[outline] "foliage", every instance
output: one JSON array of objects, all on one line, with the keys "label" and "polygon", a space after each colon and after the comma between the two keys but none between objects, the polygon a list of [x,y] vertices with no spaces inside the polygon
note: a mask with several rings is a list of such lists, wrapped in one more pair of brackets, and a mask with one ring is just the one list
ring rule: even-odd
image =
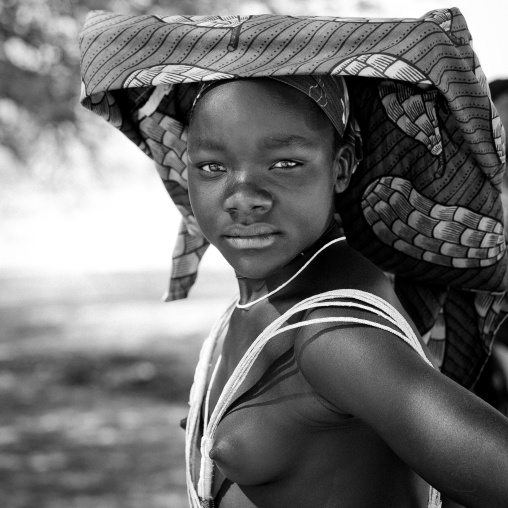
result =
[{"label": "foliage", "polygon": [[89,148],[89,154],[94,154],[95,143],[103,136],[97,135],[97,130],[106,128],[104,122],[98,122],[79,106],[79,92],[80,88],[78,35],[89,10],[109,10],[126,14],[141,14],[162,12],[195,14],[196,8],[201,11],[215,7],[203,2],[196,3],[189,0],[176,0],[168,4],[160,0],[136,0],[132,1],[106,0],[4,0],[0,5],[0,144],[16,160],[29,167],[52,144],[59,159],[51,162],[57,165],[69,157],[69,149],[77,139]]},{"label": "foliage", "polygon": [[[97,0],[3,0],[0,4],[0,157],[5,156],[33,173],[38,161],[44,160],[53,172],[59,167],[71,165],[78,172],[76,161],[82,162],[82,149],[77,157],[74,153],[77,145],[85,148],[86,156],[92,158],[88,167],[101,168],[94,156],[111,128],[78,105],[80,88],[78,35],[88,12],[92,10],[104,10],[127,14],[223,14],[291,12],[296,15],[321,13],[338,14],[341,6],[331,0],[253,0],[240,4],[232,0]],[[348,3],[362,10],[368,10],[373,6],[366,0]]]}]

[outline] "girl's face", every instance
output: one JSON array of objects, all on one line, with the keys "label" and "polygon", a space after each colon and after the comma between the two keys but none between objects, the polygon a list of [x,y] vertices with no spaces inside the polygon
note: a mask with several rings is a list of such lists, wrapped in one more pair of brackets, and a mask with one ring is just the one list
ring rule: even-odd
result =
[{"label": "girl's face", "polygon": [[340,168],[333,150],[334,128],[324,113],[310,98],[286,85],[271,80],[259,79],[225,83],[209,90],[197,103],[189,129],[188,144],[188,179],[190,200],[197,222],[208,241],[215,246],[238,273],[248,278],[263,278],[277,271],[314,243],[324,232],[333,219],[334,208],[333,203],[334,187]]}]

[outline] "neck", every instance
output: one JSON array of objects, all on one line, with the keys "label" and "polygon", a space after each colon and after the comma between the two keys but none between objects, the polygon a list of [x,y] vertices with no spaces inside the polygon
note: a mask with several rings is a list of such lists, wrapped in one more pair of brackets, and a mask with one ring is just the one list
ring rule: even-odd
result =
[{"label": "neck", "polygon": [[[290,262],[282,268],[262,279],[251,279],[237,275],[240,298],[239,305],[244,305],[254,301],[265,296],[279,287],[294,276],[312,257],[321,248],[331,241],[340,237],[340,232],[338,226],[334,223],[312,245],[303,252],[298,255]],[[291,289],[296,287],[298,276],[280,291],[287,296]]]}]

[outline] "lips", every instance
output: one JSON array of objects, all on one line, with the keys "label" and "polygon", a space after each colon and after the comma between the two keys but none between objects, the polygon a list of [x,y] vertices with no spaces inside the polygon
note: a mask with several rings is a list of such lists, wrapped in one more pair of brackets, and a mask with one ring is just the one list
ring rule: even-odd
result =
[{"label": "lips", "polygon": [[223,236],[228,237],[252,237],[270,235],[278,233],[277,229],[269,224],[259,223],[248,225],[235,224],[228,227],[223,234]]},{"label": "lips", "polygon": [[228,227],[225,231],[222,236],[230,246],[239,249],[260,249],[268,247],[274,243],[279,232],[276,228],[268,224],[258,223],[257,224],[245,225],[236,224]]}]

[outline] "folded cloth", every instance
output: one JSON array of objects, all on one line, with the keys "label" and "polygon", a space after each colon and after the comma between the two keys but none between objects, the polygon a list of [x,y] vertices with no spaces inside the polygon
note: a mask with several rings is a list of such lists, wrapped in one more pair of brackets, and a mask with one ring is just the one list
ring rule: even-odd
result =
[{"label": "folded cloth", "polygon": [[184,217],[175,249],[168,300],[186,297],[196,277],[199,261],[208,245],[200,232],[190,208],[186,177],[186,140],[189,115],[201,82],[227,79],[269,77],[283,80],[293,76],[344,76],[353,112],[360,129],[363,157],[347,191],[339,195],[336,204],[349,244],[393,276],[396,292],[439,361],[443,372],[469,388],[474,384],[489,353],[496,330],[506,314],[505,301],[507,259],[500,194],[500,186],[505,164],[505,135],[499,116],[490,98],[487,82],[471,44],[471,35],[458,8],[431,11],[419,19],[375,19],[268,15],[246,16],[128,16],[99,11],[90,13],[80,38],[82,61],[82,104],[117,127],[153,159],[166,188]]}]

